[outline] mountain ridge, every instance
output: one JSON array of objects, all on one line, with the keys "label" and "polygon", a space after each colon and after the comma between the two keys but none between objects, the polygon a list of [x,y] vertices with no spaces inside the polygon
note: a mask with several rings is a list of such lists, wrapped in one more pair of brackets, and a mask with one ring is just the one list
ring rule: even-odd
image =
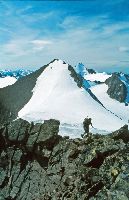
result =
[{"label": "mountain ridge", "polygon": [[[38,79],[35,87],[33,91],[34,91],[33,95],[29,102],[25,105],[23,109],[19,111],[19,117],[23,118],[27,120],[34,121],[42,120],[52,118],[57,119],[61,121],[61,123],[73,124],[77,124],[82,122],[84,118],[88,115],[92,117],[95,127],[101,127],[101,120],[105,118],[106,123],[102,127],[107,130],[109,126],[108,126],[113,120],[115,125],[118,120],[120,122],[117,124],[122,124],[121,120],[117,119],[118,117],[104,107],[99,100],[92,95],[92,90],[90,93],[90,89],[84,88],[83,83],[84,79],[77,75],[72,67],[60,60],[56,60],[48,66]],[[37,100],[38,103],[34,106],[33,106]],[[41,87],[43,92],[41,96]],[[98,115],[98,118],[96,119],[95,115]],[[70,79],[71,73],[72,70],[72,76]],[[69,69],[73,69],[70,71],[69,73]],[[78,85],[75,85],[75,81],[76,83]]]},{"label": "mountain ridge", "polygon": [[[123,120],[123,116],[119,115],[115,110],[113,110],[106,106],[104,101],[100,99],[100,96],[94,91],[91,89],[99,85],[105,84],[104,80],[110,76],[104,73],[96,74],[98,73],[89,73],[87,70],[88,80],[80,74],[76,72],[76,68],[72,67],[71,65],[67,64],[59,59],[55,59],[48,64],[42,67],[38,70],[20,79],[14,84],[5,88],[0,89],[0,102],[8,111],[8,117],[10,120],[15,118],[19,116],[25,118],[25,120],[28,115],[28,120],[37,121],[53,118],[59,120],[61,120],[63,124],[69,124],[74,125],[82,122],[87,115],[91,117],[95,126],[97,129],[102,128],[102,130],[111,130],[111,124],[114,120],[115,129],[125,124],[127,121]],[[105,118],[105,124],[100,123]],[[38,98],[36,97],[36,93],[38,94]]]}]

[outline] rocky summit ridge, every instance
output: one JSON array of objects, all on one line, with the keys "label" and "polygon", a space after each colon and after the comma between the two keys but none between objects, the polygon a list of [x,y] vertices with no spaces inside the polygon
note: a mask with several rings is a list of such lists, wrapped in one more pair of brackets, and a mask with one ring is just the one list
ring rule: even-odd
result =
[{"label": "rocky summit ridge", "polygon": [[52,119],[44,121],[43,125],[40,123],[34,124],[21,119],[19,119],[7,124],[1,125],[0,130],[0,199],[3,200],[76,200],[102,200],[106,199],[117,200],[129,200],[129,131],[126,125],[119,130],[107,135],[92,134],[88,137],[85,136],[83,139],[69,139],[69,137],[63,137],[58,135],[60,122]]}]

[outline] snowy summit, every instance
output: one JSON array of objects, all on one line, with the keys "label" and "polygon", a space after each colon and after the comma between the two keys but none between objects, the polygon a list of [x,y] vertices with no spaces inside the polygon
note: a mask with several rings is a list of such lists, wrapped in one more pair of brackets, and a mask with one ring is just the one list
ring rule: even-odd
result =
[{"label": "snowy summit", "polygon": [[95,100],[83,87],[79,88],[73,77],[72,78],[71,73],[68,69],[69,65],[64,63],[62,60],[56,60],[49,64],[40,75],[37,79],[35,87],[33,89],[33,94],[31,98],[25,106],[19,111],[18,116],[29,121],[41,121],[52,118],[60,120],[63,127],[65,123],[66,124],[72,127],[76,126],[79,127],[82,123],[85,117],[88,116],[92,118],[92,121],[95,128],[100,130],[111,131],[115,130],[119,128],[126,123],[122,120]]}]

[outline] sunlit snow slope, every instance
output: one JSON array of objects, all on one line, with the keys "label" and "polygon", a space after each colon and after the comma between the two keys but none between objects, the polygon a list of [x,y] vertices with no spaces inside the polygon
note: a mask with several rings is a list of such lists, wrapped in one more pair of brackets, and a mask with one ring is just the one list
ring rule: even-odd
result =
[{"label": "sunlit snow slope", "polygon": [[107,74],[108,73],[103,72],[101,73],[91,74],[87,74],[83,77],[87,80],[92,81],[96,81],[105,82],[106,79],[112,76]]},{"label": "sunlit snow slope", "polygon": [[109,97],[108,93],[107,95],[108,86],[104,83],[105,84],[100,84],[92,87],[90,88],[91,90],[106,108],[110,110],[125,121],[125,123],[128,123],[129,117],[129,107],[124,105],[126,104],[125,103],[121,103],[118,101]]},{"label": "sunlit snow slope", "polygon": [[6,77],[4,78],[0,78],[0,88],[3,88],[8,86],[9,85],[15,84],[14,83],[18,80],[16,78],[12,77]]},{"label": "sunlit snow slope", "polygon": [[93,123],[94,127],[102,130],[106,130],[110,131],[115,130],[122,126],[124,122],[114,115],[109,112],[105,109],[91,97],[89,93],[82,88],[79,88],[73,78],[72,78],[68,69],[68,65],[63,63],[64,62],[60,60],[56,60],[47,67],[38,78],[35,86],[33,90],[33,95],[29,102],[19,111],[18,116],[24,119],[31,121],[35,121],[44,120],[52,118],[60,120],[63,125],[64,123],[71,124],[78,124],[82,123],[84,119],[87,115],[93,119]]}]

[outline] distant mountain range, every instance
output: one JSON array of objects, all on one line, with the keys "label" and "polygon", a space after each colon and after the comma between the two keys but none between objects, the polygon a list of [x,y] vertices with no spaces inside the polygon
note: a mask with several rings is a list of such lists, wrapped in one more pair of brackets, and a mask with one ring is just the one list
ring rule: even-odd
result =
[{"label": "distant mountain range", "polygon": [[17,70],[0,70],[0,88],[3,88],[9,86],[7,85],[11,85],[13,84],[19,79],[23,77],[28,75],[34,71],[30,70],[19,69]]},{"label": "distant mountain range", "polygon": [[30,70],[19,69],[17,70],[0,70],[0,78],[3,78],[8,76],[11,77],[15,77],[17,79],[22,78],[24,76],[28,75],[34,71]]},{"label": "distant mountain range", "polygon": [[[13,84],[9,86],[0,89],[0,105],[1,121],[5,121],[18,118],[22,118],[28,121],[41,121],[52,118],[60,120],[61,124],[60,129],[62,135],[66,135],[68,134],[72,137],[76,137],[81,134],[82,128],[82,123],[85,117],[88,116],[92,118],[93,125],[92,132],[109,132],[118,129],[126,123],[128,123],[129,115],[129,107],[127,106],[129,101],[129,92],[128,88],[129,84],[129,79],[128,75],[120,73],[108,74],[104,72],[103,73],[99,73],[92,69],[87,69],[84,65],[79,63],[75,68],[61,60],[55,59],[50,63],[42,67],[38,70],[25,76],[25,73],[21,73],[22,75],[17,76],[18,80]],[[3,116],[3,110],[5,111]]]}]

